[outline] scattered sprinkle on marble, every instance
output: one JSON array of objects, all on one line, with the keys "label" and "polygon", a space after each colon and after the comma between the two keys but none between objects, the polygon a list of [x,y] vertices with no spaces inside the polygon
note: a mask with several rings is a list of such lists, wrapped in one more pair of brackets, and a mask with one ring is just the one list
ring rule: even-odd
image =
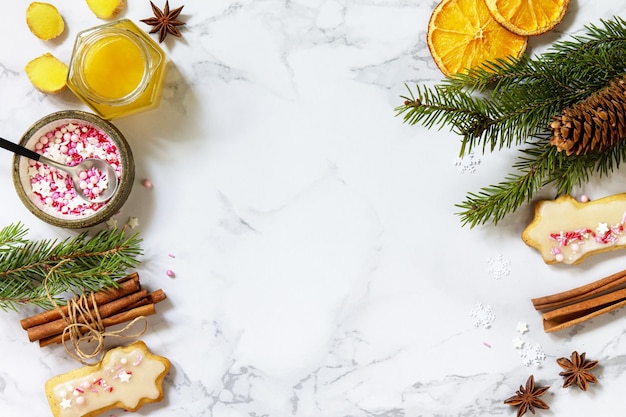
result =
[{"label": "scattered sprinkle on marble", "polygon": [[166,272],[166,275],[171,278],[174,278],[175,277],[175,273],[171,270],[168,269]]},{"label": "scattered sprinkle on marble", "polygon": [[543,350],[542,346],[539,344],[525,344],[520,350],[520,356],[522,359],[524,365],[529,367],[530,366],[540,367],[545,359],[546,359],[546,355]]},{"label": "scattered sprinkle on marble", "polygon": [[503,256],[503,254],[499,254],[494,257],[490,257],[487,262],[488,266],[487,271],[490,276],[497,280],[510,275],[511,271],[511,261]]},{"label": "scattered sprinkle on marble", "polygon": [[169,253],[168,256],[171,258],[175,258],[175,255],[173,253]]},{"label": "scattered sprinkle on marble", "polygon": [[106,221],[106,226],[107,224],[108,229],[112,230],[117,228],[118,223],[117,219],[111,218],[110,219]]},{"label": "scattered sprinkle on marble", "polygon": [[520,334],[524,334],[524,333],[528,332],[528,327],[527,323],[523,322],[518,322],[516,329]]},{"label": "scattered sprinkle on marble", "polygon": [[127,222],[128,226],[132,229],[135,229],[139,224],[138,218],[136,217],[130,217]]},{"label": "scattered sprinkle on marble", "polygon": [[475,153],[473,151],[466,156],[462,158],[457,158],[454,163],[460,173],[464,174],[469,173],[475,173],[478,165],[480,165],[481,161],[480,158],[476,157]]},{"label": "scattered sprinkle on marble", "polygon": [[492,324],[495,320],[495,315],[493,309],[491,305],[486,305],[479,302],[475,306],[470,313],[473,320],[474,327],[482,327],[486,329],[491,327]]},{"label": "scattered sprinkle on marble", "polygon": [[150,189],[154,188],[153,187],[153,184],[151,180],[147,179],[144,179],[142,182],[142,184],[145,188]]},{"label": "scattered sprinkle on marble", "polygon": [[488,348],[491,348],[491,344],[490,344],[487,342],[483,342],[483,345]]},{"label": "scattered sprinkle on marble", "polygon": [[513,347],[516,349],[520,349],[524,346],[525,342],[518,336],[519,337],[515,337],[512,341]]}]

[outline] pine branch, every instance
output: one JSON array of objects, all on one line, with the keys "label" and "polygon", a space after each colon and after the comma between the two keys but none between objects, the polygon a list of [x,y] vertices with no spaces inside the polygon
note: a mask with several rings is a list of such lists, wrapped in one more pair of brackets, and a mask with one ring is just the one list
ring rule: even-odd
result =
[{"label": "pine branch", "polygon": [[26,243],[25,237],[27,233],[26,228],[20,222],[10,225],[0,229],[0,253],[10,250],[17,245]]},{"label": "pine branch", "polygon": [[0,231],[0,238],[6,235],[9,242],[15,242],[18,237],[20,242],[8,245],[6,250],[0,252],[0,310],[17,310],[18,306],[32,304],[47,309],[51,308],[50,295],[59,305],[64,303],[62,297],[65,293],[78,294],[87,291],[96,291],[103,288],[116,286],[117,279],[124,277],[129,269],[136,267],[140,263],[138,259],[142,252],[140,246],[141,240],[136,233],[127,237],[123,229],[114,229],[99,232],[90,237],[86,231],[74,237],[59,241],[53,240],[27,241],[23,237],[27,231],[19,224],[6,227]]},{"label": "pine branch", "polygon": [[517,162],[513,166],[517,173],[508,175],[505,180],[496,185],[482,188],[478,193],[468,193],[464,202],[456,206],[464,210],[458,213],[461,217],[463,225],[475,226],[491,220],[495,225],[508,214],[514,211],[522,205],[531,201],[534,194],[541,189],[550,184],[554,186],[557,195],[571,193],[574,188],[588,182],[595,173],[604,176],[611,174],[613,168],[617,166],[626,159],[626,143],[622,142],[608,152],[602,153],[594,153],[582,156],[566,155],[548,143],[545,137],[538,137],[533,142],[529,142],[529,147],[522,150]]},{"label": "pine branch", "polygon": [[473,227],[491,220],[495,225],[508,214],[514,211],[525,203],[531,201],[533,195],[550,181],[548,176],[555,166],[559,166],[562,154],[559,154],[555,147],[542,140],[538,140],[530,144],[532,146],[524,150],[514,165],[518,173],[507,175],[504,180],[497,184],[482,188],[478,193],[468,193],[464,202],[456,205],[463,210],[458,213],[461,217],[462,225]]},{"label": "pine branch", "polygon": [[[409,89],[409,96],[405,97],[405,104],[397,109],[398,115],[404,114],[404,122],[413,125],[418,123],[428,128],[435,126],[443,127],[450,124],[454,132],[464,137],[473,138],[488,129],[494,123],[489,113],[492,113],[491,104],[488,100],[477,98],[462,90],[451,90],[443,92],[443,86],[436,86],[432,88],[418,86],[415,95]],[[461,150],[461,155],[465,154]]]},{"label": "pine branch", "polygon": [[550,121],[565,109],[607,86],[614,79],[626,74],[626,20],[616,17],[609,21],[602,21],[602,26],[589,25],[585,35],[556,43],[545,53],[535,58],[525,56],[489,62],[464,74],[448,76],[441,83],[431,87],[416,86],[415,95],[410,88],[403,104],[395,109],[398,115],[402,115],[405,123],[413,125],[420,124],[428,128],[449,126],[451,130],[461,136],[460,156],[464,156],[477,147],[482,147],[483,152],[516,146],[521,148],[522,155],[514,166],[515,172],[507,175],[501,182],[467,195],[466,201],[458,205],[462,222],[472,227],[490,221],[497,223],[505,216],[531,200],[537,191],[549,184],[553,184],[559,194],[571,192],[574,186],[588,181],[593,174],[606,175],[616,169],[626,156],[626,147],[617,144],[609,150],[589,155],[568,157],[560,154],[548,141]]}]

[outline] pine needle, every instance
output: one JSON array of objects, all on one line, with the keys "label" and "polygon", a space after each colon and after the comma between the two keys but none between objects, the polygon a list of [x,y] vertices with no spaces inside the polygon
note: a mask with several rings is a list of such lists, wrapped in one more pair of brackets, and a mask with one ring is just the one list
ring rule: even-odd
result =
[{"label": "pine needle", "polygon": [[91,237],[87,232],[62,240],[48,240],[30,241],[25,238],[28,230],[19,223],[0,228],[0,306],[2,310],[17,310],[20,305],[35,305],[45,309],[53,308],[49,296],[58,304],[64,304],[64,296],[80,294],[87,291],[95,291],[104,288],[117,286],[117,280],[127,275],[129,269],[134,268],[140,264],[138,258],[142,252],[140,247],[141,241],[137,234],[126,237],[124,229],[113,229],[99,232]]},{"label": "pine needle", "polygon": [[532,200],[537,191],[550,184],[555,186],[559,194],[569,193],[576,186],[587,182],[594,174],[607,175],[617,168],[626,156],[626,146],[619,144],[605,151],[583,156],[567,156],[558,153],[548,141],[550,136],[549,124],[553,118],[567,108],[605,87],[614,79],[626,74],[626,21],[619,16],[598,25],[588,25],[584,35],[556,43],[545,53],[533,58],[526,56],[489,62],[464,74],[448,76],[439,84],[432,86],[417,86],[402,98],[405,102],[394,110],[408,124],[441,129],[446,126],[461,137],[460,156],[465,156],[478,147],[483,153],[514,147],[519,149],[520,157],[513,167],[514,171],[497,184],[482,188],[479,192],[467,194],[466,200],[458,205],[462,224],[472,227],[491,221],[495,224],[525,203]]}]

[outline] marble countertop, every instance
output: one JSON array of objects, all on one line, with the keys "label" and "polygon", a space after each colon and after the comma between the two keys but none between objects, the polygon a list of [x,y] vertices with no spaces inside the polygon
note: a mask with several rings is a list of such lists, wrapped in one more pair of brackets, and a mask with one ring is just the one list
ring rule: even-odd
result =
[{"label": "marble countertop", "polygon": [[[455,207],[468,192],[493,183],[508,173],[514,155],[504,151],[458,160],[459,138],[447,131],[405,125],[394,111],[409,84],[438,82],[441,78],[425,43],[426,24],[437,1],[372,0],[216,1],[193,0],[186,3],[181,17],[186,23],[180,39],[169,37],[162,45],[170,60],[162,104],[158,109],[114,121],[134,149],[137,177],[132,193],[116,219],[137,218],[144,251],[138,271],[146,288],[162,288],[169,297],[149,319],[149,330],[142,338],[154,353],[170,358],[172,369],[164,383],[165,399],[134,414],[158,417],[296,416],[301,417],[437,417],[493,415],[514,416],[516,409],[502,403],[533,373],[538,384],[552,387],[544,397],[551,410],[537,410],[538,416],[610,415],[624,403],[626,323],[620,310],[562,332],[546,333],[530,299],[579,286],[624,269],[620,251],[599,255],[577,266],[545,265],[536,251],[522,243],[520,235],[532,215],[528,205],[496,226],[462,227]],[[58,39],[44,43],[30,34],[24,20],[28,0],[6,2],[0,32],[0,135],[16,141],[35,120],[61,109],[87,109],[67,91],[53,97],[35,91],[22,70],[29,60],[47,51],[68,62],[76,33],[99,23],[82,0],[54,1],[64,17],[68,30]],[[60,346],[42,348],[29,342],[18,321],[32,311],[0,312],[0,408],[3,416],[50,415],[43,387],[46,379],[80,366]],[[10,153],[0,152],[1,226],[20,221],[29,228],[29,238],[64,238],[78,233],[45,224],[25,210],[12,186]],[[530,52],[542,51],[552,42],[581,32],[585,25],[622,13],[625,6],[606,0],[574,0],[563,23],[553,32],[530,40]],[[601,363],[596,373],[600,381],[586,392],[563,388],[556,359],[576,350]],[[593,199],[623,191],[623,171],[576,190]],[[151,15],[149,1],[131,0],[121,16],[136,22]],[[144,178],[155,184],[151,190],[141,185]],[[130,415],[112,410],[106,416]]]}]

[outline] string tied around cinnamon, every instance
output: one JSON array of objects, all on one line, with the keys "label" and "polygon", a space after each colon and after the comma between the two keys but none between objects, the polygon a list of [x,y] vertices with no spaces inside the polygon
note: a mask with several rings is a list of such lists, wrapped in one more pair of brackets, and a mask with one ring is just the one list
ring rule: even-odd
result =
[{"label": "string tied around cinnamon", "polygon": [[[122,328],[114,331],[106,331],[100,315],[94,293],[87,294],[83,293],[68,301],[68,311],[67,315],[62,314],[67,323],[62,334],[62,343],[70,356],[84,364],[89,364],[89,360],[99,359],[104,351],[104,343],[105,337],[115,337],[127,339],[132,339],[140,337],[147,331],[148,324],[146,316],[136,317]],[[136,333],[129,333],[130,329],[140,322],[144,324]],[[94,343],[90,350],[86,350],[84,346]]]},{"label": "string tied around cinnamon", "polygon": [[[47,298],[67,324],[63,331],[61,341],[68,355],[85,365],[90,365],[92,360],[99,360],[104,352],[104,337],[115,337],[127,339],[133,339],[141,336],[147,331],[148,323],[146,316],[136,317],[122,328],[114,331],[106,331],[98,307],[94,291],[88,294],[82,293],[69,300],[67,306],[67,314],[63,311],[49,291],[48,282],[50,278],[58,268],[69,260],[63,260],[49,270],[43,283]],[[143,327],[135,333],[129,333],[130,329],[139,322],[143,322]],[[89,350],[85,350],[83,346],[90,344],[95,341],[95,345]]]}]

